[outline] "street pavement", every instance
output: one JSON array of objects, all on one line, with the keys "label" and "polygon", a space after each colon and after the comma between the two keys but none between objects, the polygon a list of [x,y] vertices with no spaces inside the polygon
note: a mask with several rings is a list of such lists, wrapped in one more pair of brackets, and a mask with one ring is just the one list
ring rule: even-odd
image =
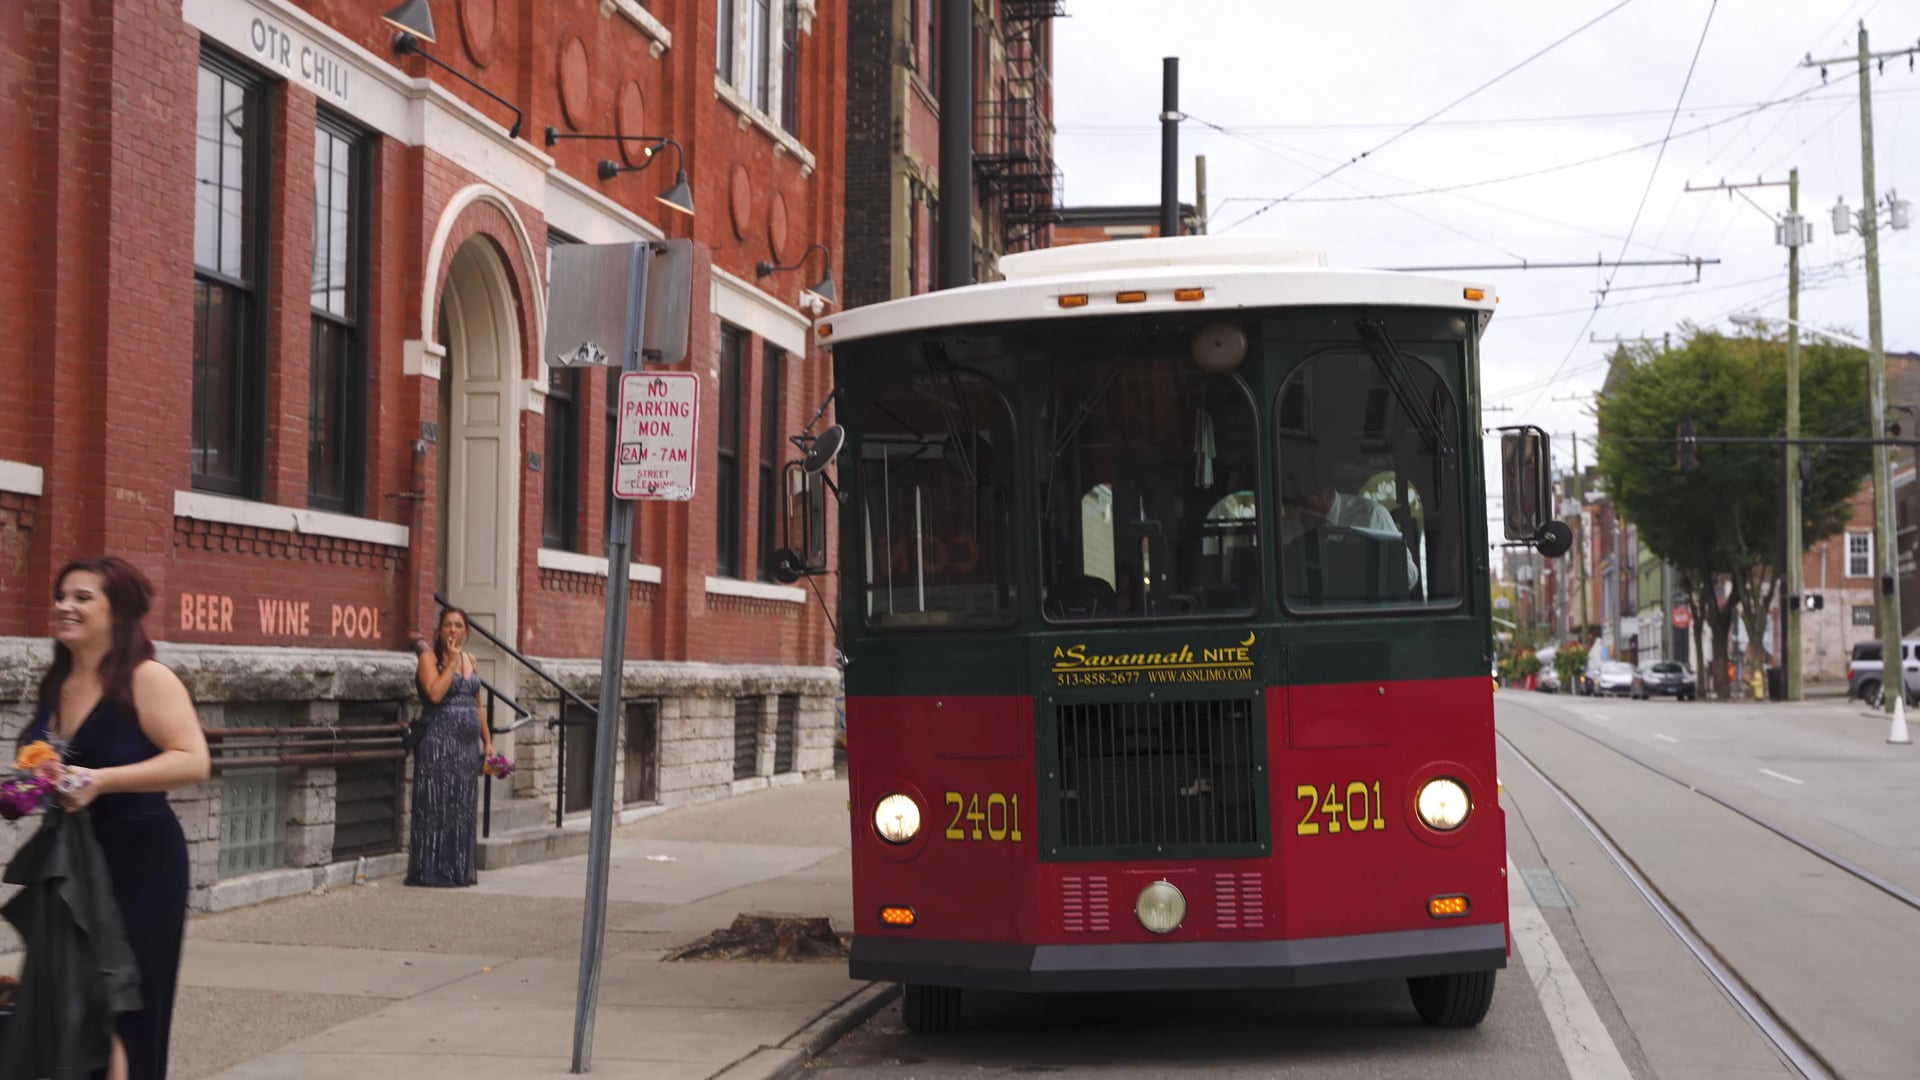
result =
[{"label": "street pavement", "polygon": [[[961,1031],[939,1040],[912,1036],[891,1004],[808,1067],[823,1080],[952,1080],[1046,1072],[1103,1076],[1546,1077],[1775,1078],[1795,1074],[1553,791],[1503,745],[1500,758],[1511,865],[1515,948],[1486,1022],[1472,1031],[1438,1031],[1420,1026],[1399,983],[1259,994],[1020,996],[971,994]],[[1789,704],[1591,700],[1503,690],[1496,698],[1497,728],[1576,800],[1694,929],[1808,1045],[1832,1074],[1857,1079],[1920,1077],[1920,1025],[1912,1023],[1912,970],[1920,966],[1919,914],[1693,792],[1606,749],[1610,744],[1899,883],[1920,880],[1920,754],[1885,744],[1886,720],[1839,700]]]},{"label": "street pavement", "polygon": [[[189,924],[173,1040],[173,1077],[242,1080],[559,1077],[569,1074],[585,877],[584,857],[482,873],[478,887],[460,890],[407,889],[396,878],[194,919]],[[740,912],[827,915],[839,928],[850,925],[847,785],[823,780],[665,812],[617,830],[612,852],[607,942],[592,1060],[593,1075],[621,1080],[746,1079],[780,1075],[885,998],[848,978],[844,962],[662,961],[664,953],[729,925]]]},{"label": "street pavement", "polygon": [[[803,1074],[845,1080],[1009,1077],[1037,1072],[1108,1076],[1553,1077],[1592,1080],[1791,1077],[1788,1066],[1530,763],[1566,791],[1677,912],[1833,1073],[1854,1080],[1920,1076],[1920,1025],[1910,1022],[1920,914],[1689,789],[1710,792],[1905,889],[1920,892],[1920,753],[1885,744],[1886,720],[1843,701],[1772,705],[1591,700],[1505,690],[1495,697],[1508,842],[1514,951],[1486,1023],[1471,1031],[1431,1030],[1416,1020],[1401,982],[1270,993],[1075,995],[969,994],[961,1030],[935,1039],[906,1032],[891,988],[849,981],[843,962],[665,961],[663,955],[751,912],[829,916],[841,929],[850,925],[847,784],[837,781],[797,785],[659,813],[618,830],[613,848],[607,946],[592,1072],[610,1078],[757,1080]],[[309,1077],[564,1077],[570,1062],[585,862],[576,858],[487,872],[473,890],[408,890],[395,878],[192,920],[174,1038],[174,1075],[185,1080],[286,1080]]]}]

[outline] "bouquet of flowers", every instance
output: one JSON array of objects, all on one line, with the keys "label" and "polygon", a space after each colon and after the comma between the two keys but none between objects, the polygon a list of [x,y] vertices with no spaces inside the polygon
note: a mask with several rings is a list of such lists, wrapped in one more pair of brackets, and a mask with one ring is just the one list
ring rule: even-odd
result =
[{"label": "bouquet of flowers", "polygon": [[43,739],[22,746],[10,769],[0,772],[0,817],[12,822],[35,812],[49,795],[57,791],[70,791],[85,782],[82,775],[70,774],[62,762],[63,748],[57,740]]},{"label": "bouquet of flowers", "polygon": [[500,779],[504,779],[511,776],[517,769],[513,762],[501,755],[495,755],[484,759],[482,773]]}]

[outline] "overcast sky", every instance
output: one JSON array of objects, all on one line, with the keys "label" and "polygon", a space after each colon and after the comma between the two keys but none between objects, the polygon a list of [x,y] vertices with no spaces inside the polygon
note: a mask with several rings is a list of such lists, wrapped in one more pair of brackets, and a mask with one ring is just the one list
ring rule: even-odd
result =
[{"label": "overcast sky", "polygon": [[[1361,0],[1322,4],[1278,0],[1067,0],[1068,17],[1055,21],[1055,114],[1067,205],[1157,202],[1161,57],[1180,57],[1182,200],[1194,200],[1193,156],[1206,155],[1212,232],[1311,239],[1340,267],[1595,260],[1630,259],[1719,258],[1699,272],[1682,267],[1475,272],[1503,301],[1484,340],[1483,375],[1492,423],[1532,422],[1556,433],[1555,462],[1567,460],[1567,432],[1593,433],[1590,403],[1612,346],[1589,338],[1662,334],[1688,320],[1726,330],[1730,310],[1786,314],[1786,255],[1767,216],[1787,208],[1785,187],[1746,191],[1758,208],[1736,195],[1685,193],[1684,186],[1800,176],[1800,210],[1816,227],[1803,257],[1802,321],[1865,337],[1867,325],[1861,236],[1835,237],[1829,213],[1839,195],[1857,212],[1862,201],[1857,65],[1833,65],[1827,85],[1800,61],[1854,54],[1863,16],[1876,53],[1920,43],[1920,2],[1907,0],[1689,0],[1636,0],[1436,120],[1253,218],[1248,216],[1345,160],[1372,148],[1614,6],[1619,0],[1483,0],[1470,4]],[[1877,187],[1920,202],[1920,74],[1893,58],[1873,81]],[[1896,232],[1880,231],[1885,342],[1890,350],[1920,351],[1920,227]],[[1616,152],[1618,156],[1537,176],[1439,194],[1339,202],[1307,201],[1494,180]],[[1710,10],[1714,13],[1676,121],[1672,118]],[[1803,98],[1735,119],[1755,104],[1806,92]],[[1596,292],[1610,277],[1613,286],[1596,311]]]}]

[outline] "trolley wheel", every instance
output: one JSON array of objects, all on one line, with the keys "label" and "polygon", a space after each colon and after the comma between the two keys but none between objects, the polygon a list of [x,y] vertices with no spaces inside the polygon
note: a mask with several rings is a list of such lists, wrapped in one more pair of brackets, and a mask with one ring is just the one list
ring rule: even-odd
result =
[{"label": "trolley wheel", "polygon": [[903,984],[902,1015],[908,1029],[916,1034],[943,1034],[952,1032],[958,1025],[961,1015],[962,993],[960,988],[914,984]]},{"label": "trolley wheel", "polygon": [[1439,976],[1414,977],[1407,980],[1415,1010],[1427,1025],[1443,1027],[1470,1027],[1479,1025],[1489,1010],[1494,990],[1496,971],[1486,970]]}]

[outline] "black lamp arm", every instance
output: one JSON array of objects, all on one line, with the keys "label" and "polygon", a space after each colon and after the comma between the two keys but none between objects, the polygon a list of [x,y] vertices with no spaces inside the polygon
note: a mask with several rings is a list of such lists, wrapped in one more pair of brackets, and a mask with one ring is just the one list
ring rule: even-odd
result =
[{"label": "black lamp arm", "polygon": [[[557,134],[550,126],[547,130],[548,145],[556,140],[569,138],[648,142],[662,148],[670,146],[676,151],[676,168],[684,171],[684,149],[675,139],[666,136],[576,135]],[[602,179],[609,179],[622,173],[644,171],[653,163],[654,155],[650,152],[647,160],[641,165],[627,165],[610,161],[601,162],[599,171]]]},{"label": "black lamp arm", "polygon": [[814,243],[804,252],[794,264],[786,266],[777,266],[768,261],[761,261],[756,266],[756,276],[761,277],[769,276],[773,273],[798,269],[805,264],[808,258],[816,249],[831,258],[830,253],[824,243]]},{"label": "black lamp arm", "polygon": [[420,48],[418,40],[412,33],[400,32],[394,39],[393,48],[395,53],[401,55],[417,55],[464,82],[497,103],[513,112],[514,120],[508,132],[510,139],[518,139],[523,121],[523,111],[506,99],[429,53]]}]

